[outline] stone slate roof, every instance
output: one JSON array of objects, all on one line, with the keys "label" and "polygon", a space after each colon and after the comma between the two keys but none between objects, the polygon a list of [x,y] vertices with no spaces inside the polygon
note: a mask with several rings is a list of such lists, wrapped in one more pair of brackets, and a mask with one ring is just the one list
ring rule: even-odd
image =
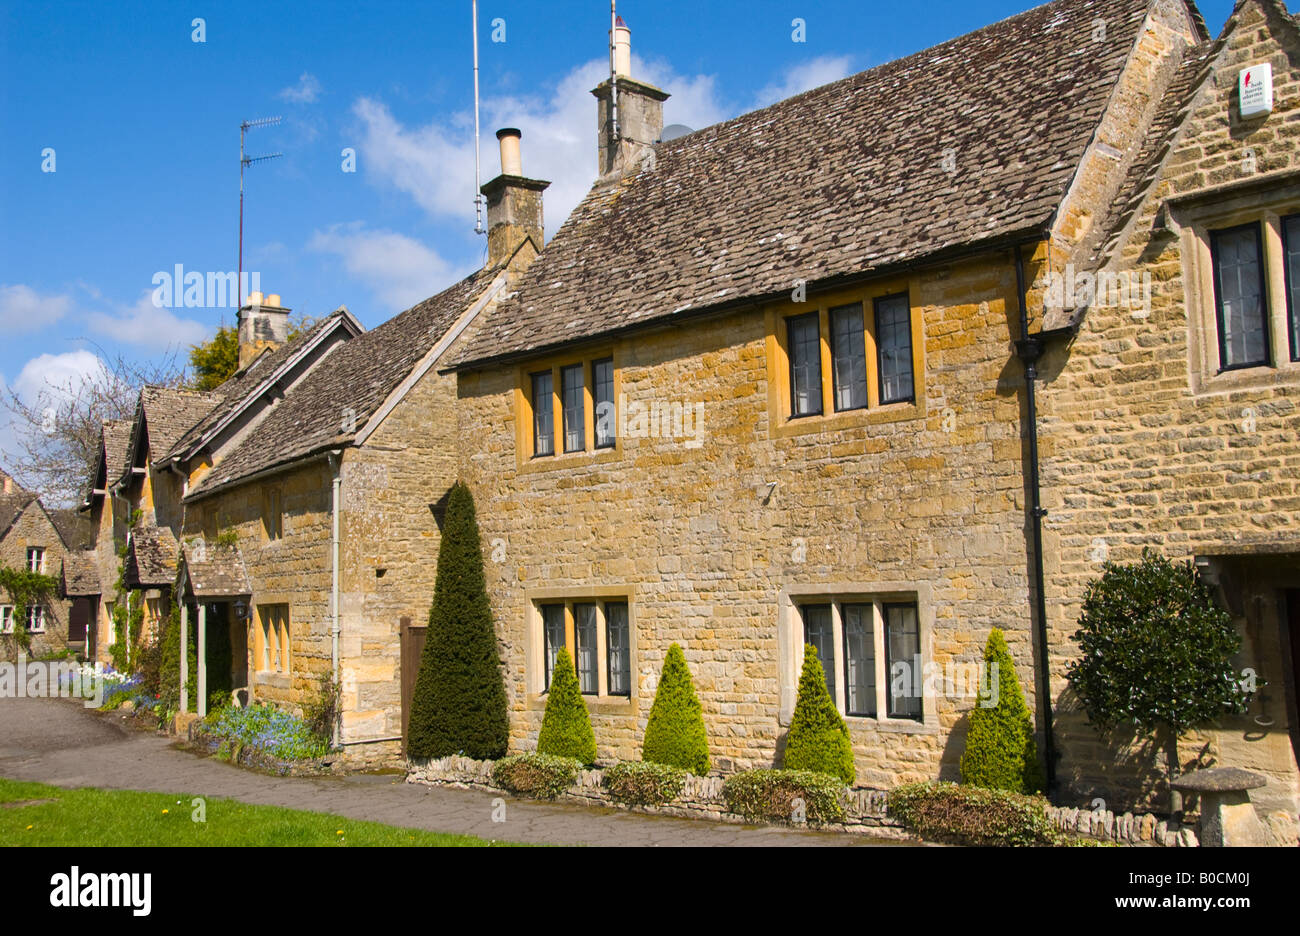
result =
[{"label": "stone slate roof", "polygon": [[168,452],[191,427],[209,413],[219,401],[219,396],[210,392],[167,387],[145,386],[141,391],[128,452],[126,474],[137,459],[141,438],[141,428],[147,430],[150,453]]},{"label": "stone slate roof", "polygon": [[115,479],[128,469],[127,457],[130,445],[133,421],[128,419],[105,421],[102,428],[103,455],[107,471],[106,476],[110,482]]},{"label": "stone slate roof", "polygon": [[70,551],[63,559],[63,592],[65,596],[76,597],[101,594],[102,590],[95,553],[91,551]]},{"label": "stone slate roof", "polygon": [[153,586],[171,585],[175,581],[177,569],[178,543],[171,530],[165,527],[140,526],[131,531],[127,559],[126,577],[128,585]]},{"label": "stone slate roof", "polygon": [[257,390],[306,344],[336,325],[340,320],[352,318],[346,308],[340,308],[314,324],[304,332],[278,348],[264,350],[246,366],[240,369],[210,393],[215,402],[208,413],[194,423],[166,449],[155,446],[152,451],[156,463],[175,457],[185,458],[206,434],[255,395]]},{"label": "stone slate roof", "polygon": [[10,494],[0,494],[0,539],[7,535],[10,530],[25,510],[37,497],[34,493],[18,489],[15,484],[15,491]]},{"label": "stone slate roof", "polygon": [[[526,356],[561,344],[670,320],[747,299],[788,295],[798,280],[825,283],[1037,234],[1049,225],[1089,144],[1145,19],[1149,0],[1058,0],[956,39],[655,147],[654,160],[618,183],[597,183],[522,278],[517,297],[498,305],[464,347],[453,366]],[[1107,24],[1103,41],[1092,37],[1098,19]]]},{"label": "stone slate roof", "polygon": [[484,268],[375,328],[339,345],[324,363],[318,365],[263,417],[262,421],[192,489],[190,496],[201,495],[261,472],[350,443],[397,387],[495,278],[498,268]]},{"label": "stone slate roof", "polygon": [[74,508],[47,509],[47,514],[67,549],[71,551],[80,550],[93,545],[94,531],[88,519]]},{"label": "stone slate roof", "polygon": [[186,544],[183,558],[184,566],[183,575],[188,578],[190,593],[197,597],[212,597],[250,595],[252,591],[251,583],[241,551],[237,545],[214,544],[200,540]]}]

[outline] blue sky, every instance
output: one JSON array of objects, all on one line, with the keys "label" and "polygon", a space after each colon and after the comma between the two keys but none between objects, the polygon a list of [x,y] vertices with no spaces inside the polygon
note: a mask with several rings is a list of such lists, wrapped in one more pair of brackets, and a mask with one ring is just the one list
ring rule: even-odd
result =
[{"label": "blue sky", "polygon": [[[93,370],[98,351],[152,360],[207,336],[233,309],[157,308],[150,299],[154,274],[182,264],[186,271],[234,271],[237,259],[239,121],[283,114],[283,124],[249,133],[249,154],[282,151],[285,157],[247,170],[244,266],[296,311],[318,316],[344,304],[369,328],[480,265],[486,240],[474,234],[470,2],[118,2],[0,3],[0,108],[5,132],[0,164],[0,379],[26,394]],[[925,47],[1034,6],[1026,0],[929,0],[925,3],[620,0],[619,12],[631,27],[635,75],[671,91],[665,121],[697,128]],[[553,181],[546,195],[547,234],[552,234],[595,176],[595,101],[588,93],[607,69],[608,4],[600,0],[547,3],[483,0],[479,7],[484,181],[499,172],[494,130],[504,125],[521,127],[524,174]],[[1230,0],[1200,4],[1212,32],[1217,33],[1231,9]],[[356,172],[342,171],[344,147],[356,151]],[[793,19],[804,19],[806,42],[792,42]],[[504,42],[493,42],[494,20],[504,21]],[[203,17],[203,42],[195,42],[194,17]]]}]

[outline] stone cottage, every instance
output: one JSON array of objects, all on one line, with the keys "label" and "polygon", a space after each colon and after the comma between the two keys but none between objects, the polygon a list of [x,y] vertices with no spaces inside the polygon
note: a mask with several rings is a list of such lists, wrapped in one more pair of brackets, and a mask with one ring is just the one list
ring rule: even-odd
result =
[{"label": "stone cottage", "polygon": [[[73,510],[47,508],[37,494],[24,490],[12,476],[0,469],[0,566],[17,571],[40,573],[56,581],[56,585],[46,599],[28,605],[22,622],[30,638],[30,646],[25,652],[32,658],[69,650],[81,651],[85,644],[88,619],[84,607],[69,598],[63,586],[67,576],[77,574],[74,557],[89,543],[91,531]],[[17,610],[10,595],[0,588],[0,658],[14,659],[22,649],[14,637]]]},{"label": "stone cottage", "polygon": [[[826,661],[828,688],[849,723],[860,781],[876,786],[956,775],[982,647],[992,626],[1004,629],[1064,797],[1110,788],[1138,797],[1097,760],[1088,729],[1066,715],[1054,731],[1083,581],[1098,570],[1086,550],[1109,533],[1116,558],[1157,540],[1181,555],[1203,555],[1186,532],[1203,505],[1226,497],[1242,512],[1213,521],[1215,551],[1251,534],[1281,566],[1295,505],[1286,472],[1296,454],[1283,367],[1252,375],[1261,436],[1279,444],[1261,463],[1236,456],[1209,470],[1228,438],[1196,423],[1198,377],[1167,351],[1188,337],[1172,309],[1163,331],[1144,321],[1112,336],[1107,312],[1044,309],[1054,274],[1095,269],[1098,248],[1155,264],[1160,284],[1178,278],[1178,261],[1108,237],[1134,218],[1130,203],[1175,156],[1159,139],[1175,131],[1211,48],[1234,68],[1246,57],[1211,44],[1199,12],[1181,0],[1060,0],[938,46],[684,137],[661,142],[663,91],[619,73],[619,125],[610,120],[610,84],[596,88],[599,179],[508,298],[492,309],[455,359],[462,476],[476,492],[512,710],[512,749],[534,745],[556,650],[574,653],[602,757],[635,758],[663,655],[673,641],[687,650],[719,764],[738,767],[779,762],[806,642]],[[1294,823],[1296,768],[1279,678],[1272,703],[1259,696],[1248,718],[1271,720],[1268,759],[1278,807]],[[1229,82],[1215,77],[1219,143],[1188,143],[1188,188],[1216,185],[1236,125],[1228,123]],[[1144,473],[1187,495],[1179,509],[1150,518]],[[1275,622],[1267,639],[1248,642],[1247,658],[1270,673],[1283,670]],[[1152,441],[1169,431],[1167,469],[1147,465]],[[1183,417],[1143,409],[1165,395],[1188,407]],[[1260,28],[1239,12],[1227,33],[1243,42]],[[1288,147],[1284,119],[1271,121],[1258,138]],[[1281,51],[1268,54],[1281,89],[1292,61]],[[1261,172],[1283,156],[1255,147]],[[1178,251],[1178,236],[1161,231],[1159,249]],[[1121,378],[1131,404],[1110,397]]]},{"label": "stone cottage", "polygon": [[1183,769],[1213,763],[1242,767],[1267,777],[1268,784],[1250,795],[1278,839],[1295,843],[1300,731],[1296,695],[1300,672],[1300,260],[1300,27],[1279,0],[1241,0],[1218,39],[1199,41],[1184,52],[1116,197],[1077,244],[1049,244],[1057,276],[1043,292],[1046,340],[1039,365],[1045,584],[1052,681],[1064,786],[1084,800],[1093,795],[1130,800],[1149,795],[1154,773],[1132,769],[1153,762],[1153,753],[1130,737],[1101,737],[1086,727],[1063,678],[1084,586],[1105,560],[1133,561],[1145,546],[1199,566],[1237,622],[1244,641],[1238,661],[1243,680],[1258,687],[1247,714],[1182,742]]}]

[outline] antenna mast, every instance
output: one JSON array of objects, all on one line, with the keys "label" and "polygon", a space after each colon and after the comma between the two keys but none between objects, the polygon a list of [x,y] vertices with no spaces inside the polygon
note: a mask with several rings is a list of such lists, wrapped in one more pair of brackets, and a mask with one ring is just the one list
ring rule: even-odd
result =
[{"label": "antenna mast", "polygon": [[483,198],[481,191],[479,97],[479,68],[477,26],[477,0],[473,0],[472,6],[473,64],[474,94],[475,148],[475,178],[474,199],[476,219],[475,234],[484,234],[482,214]]},{"label": "antenna mast", "polygon": [[237,289],[241,306],[244,300],[242,273],[242,254],[244,199],[244,170],[247,165],[282,157],[283,153],[275,153],[252,157],[245,156],[245,137],[248,130],[255,128],[278,124],[283,118],[277,116],[249,121],[242,121],[240,125],[240,193]]}]

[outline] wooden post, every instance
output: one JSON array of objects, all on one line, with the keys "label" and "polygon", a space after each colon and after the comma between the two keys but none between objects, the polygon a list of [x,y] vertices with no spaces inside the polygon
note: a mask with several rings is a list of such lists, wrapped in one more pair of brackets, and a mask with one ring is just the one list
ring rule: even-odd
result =
[{"label": "wooden post", "polygon": [[188,713],[188,694],[187,690],[188,668],[187,664],[188,650],[188,606],[182,595],[180,607],[180,631],[179,635],[180,651],[180,713]]},{"label": "wooden post", "polygon": [[207,694],[206,651],[206,606],[201,600],[198,604],[197,646],[197,713],[201,719],[207,715]]}]

